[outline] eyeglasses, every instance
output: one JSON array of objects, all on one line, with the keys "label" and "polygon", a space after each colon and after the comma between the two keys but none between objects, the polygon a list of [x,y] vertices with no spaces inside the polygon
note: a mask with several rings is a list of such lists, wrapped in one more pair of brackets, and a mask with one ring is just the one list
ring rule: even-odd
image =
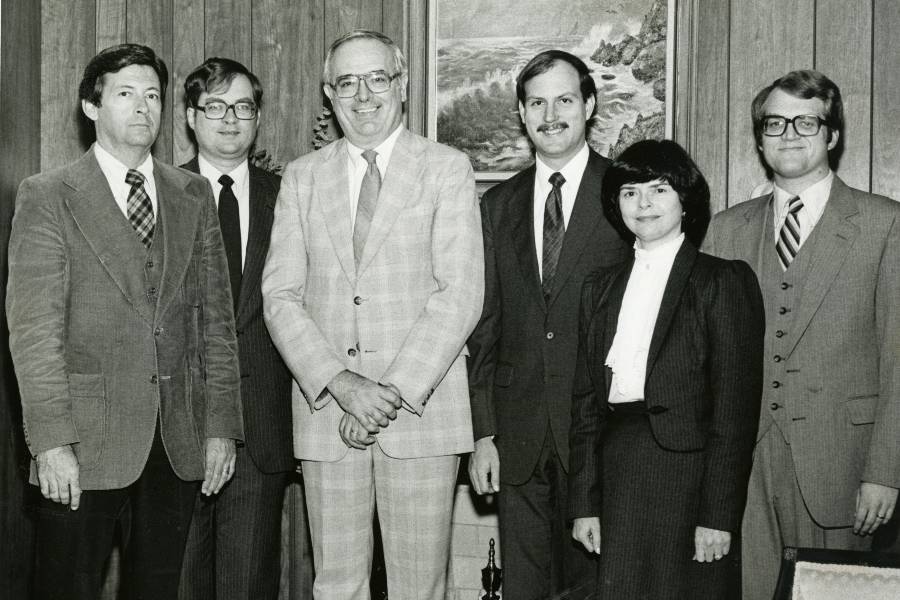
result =
[{"label": "eyeglasses", "polygon": [[258,112],[258,108],[254,103],[243,101],[233,104],[229,104],[219,101],[207,101],[205,105],[195,107],[196,109],[204,112],[207,119],[214,120],[220,120],[224,118],[229,109],[232,109],[236,118],[242,120],[250,120],[256,118]]},{"label": "eyeglasses", "polygon": [[772,137],[777,137],[783,135],[787,129],[788,124],[791,124],[798,135],[807,137],[816,135],[819,131],[822,124],[828,124],[825,120],[816,115],[798,115],[789,119],[785,117],[777,115],[765,115],[763,118],[762,133],[767,136]]},{"label": "eyeglasses", "polygon": [[337,78],[335,82],[329,85],[335,90],[336,95],[341,98],[350,98],[356,96],[359,86],[359,81],[364,80],[369,91],[378,94],[383,93],[389,90],[393,80],[400,74],[390,75],[381,69],[367,73],[358,75],[353,74],[343,75]]}]

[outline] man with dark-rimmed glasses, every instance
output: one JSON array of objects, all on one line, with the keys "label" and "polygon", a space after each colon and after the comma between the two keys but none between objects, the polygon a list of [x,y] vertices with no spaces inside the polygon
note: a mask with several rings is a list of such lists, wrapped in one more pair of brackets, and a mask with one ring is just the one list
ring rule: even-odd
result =
[{"label": "man with dark-rimmed glasses", "polygon": [[713,217],[704,249],[725,258],[746,260],[754,269],[761,283],[766,307],[765,392],[742,532],[743,596],[746,600],[770,600],[776,587],[782,546],[862,550],[870,546],[870,535],[892,518],[900,485],[900,235],[900,203],[849,187],[834,173],[844,133],[843,107],[839,88],[825,76],[810,69],[790,72],[762,90],[753,101],[752,112],[757,148],[774,184],[774,192],[729,209]]}]

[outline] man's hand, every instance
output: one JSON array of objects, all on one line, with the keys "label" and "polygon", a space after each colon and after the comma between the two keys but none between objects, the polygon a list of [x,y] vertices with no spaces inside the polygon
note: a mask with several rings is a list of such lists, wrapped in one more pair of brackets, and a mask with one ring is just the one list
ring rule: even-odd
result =
[{"label": "man's hand", "polygon": [[870,535],[892,518],[898,497],[898,489],[874,483],[862,482],[858,491],[856,501],[856,513],[853,531],[858,535]]},{"label": "man's hand", "polygon": [[697,526],[695,530],[695,553],[692,559],[698,562],[711,562],[719,560],[728,554],[730,550],[731,538],[731,532]]},{"label": "man's hand", "polygon": [[342,440],[348,447],[363,450],[369,445],[375,442],[375,437],[364,428],[355,417],[348,413],[344,413],[339,424],[339,432]]},{"label": "man's hand", "polygon": [[80,503],[81,489],[79,483],[79,464],[70,444],[44,451],[37,454],[36,459],[38,479],[42,495],[54,502],[70,505],[71,510],[78,510]]},{"label": "man's hand", "polygon": [[397,416],[397,410],[401,405],[401,399],[395,391],[346,369],[334,377],[327,388],[344,412],[351,414],[369,433],[375,434]]},{"label": "man's hand", "polygon": [[499,492],[500,470],[499,454],[492,438],[488,436],[481,438],[475,442],[474,451],[470,457],[468,469],[470,478],[476,492],[480,495]]},{"label": "man's hand", "polygon": [[574,519],[572,533],[572,537],[583,545],[586,550],[593,553],[600,554],[600,524],[599,517],[583,517]]},{"label": "man's hand", "polygon": [[201,489],[202,494],[208,496],[219,493],[224,485],[229,481],[234,474],[236,455],[236,443],[234,439],[224,438],[208,438],[206,446],[206,465],[204,478]]}]

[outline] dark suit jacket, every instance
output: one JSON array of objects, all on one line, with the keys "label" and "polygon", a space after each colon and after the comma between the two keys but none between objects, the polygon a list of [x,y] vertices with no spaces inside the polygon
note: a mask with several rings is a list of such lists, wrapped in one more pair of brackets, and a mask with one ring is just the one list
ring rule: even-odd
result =
[{"label": "dark suit jacket", "polygon": [[[241,369],[241,394],[245,432],[245,444],[256,467],[261,471],[269,473],[292,470],[294,466],[292,444],[291,375],[273,344],[263,319],[262,298],[260,280],[269,244],[275,202],[281,181],[279,176],[260,169],[251,164],[249,168],[250,180],[250,219],[247,245],[235,318]],[[199,161],[195,157],[182,167],[199,174]]]},{"label": "dark suit jacket", "polygon": [[80,464],[80,484],[83,489],[113,489],[128,486],[142,473],[159,418],[163,443],[175,473],[184,480],[202,480],[205,468],[205,441],[207,437],[243,438],[240,408],[237,347],[224,248],[213,201],[206,180],[155,160],[153,165],[159,211],[155,239],[164,244],[158,290],[144,277],[148,253],[117,205],[92,149],[70,165],[28,178],[20,185],[10,242],[7,308],[11,350],[22,399],[26,437],[32,454],[71,443]]},{"label": "dark suit jacket", "polygon": [[[743,512],[760,407],[765,316],[758,281],[748,265],[740,261],[726,261],[700,253],[686,240],[677,254],[665,290],[651,340],[646,373],[645,396],[653,436],[662,448],[679,452],[702,451],[707,459],[697,525],[720,530],[738,532]],[[624,292],[634,263],[633,259],[615,267],[598,271],[585,278],[580,319],[580,349],[573,401],[569,490],[570,517],[599,516],[601,492],[599,480],[601,438],[612,374],[605,361],[614,337]]]},{"label": "dark suit jacket", "polygon": [[601,180],[610,161],[591,151],[568,225],[549,302],[545,302],[541,288],[534,238],[533,196],[535,169],[534,165],[486,192],[481,202],[485,250],[485,300],[483,314],[467,345],[471,354],[469,379],[475,440],[493,434],[500,457],[502,482],[516,485],[528,480],[537,462],[549,423],[562,465],[567,466],[572,384],[577,347],[577,314],[584,275],[601,266],[615,264],[627,257],[627,247],[603,215],[600,199]]}]

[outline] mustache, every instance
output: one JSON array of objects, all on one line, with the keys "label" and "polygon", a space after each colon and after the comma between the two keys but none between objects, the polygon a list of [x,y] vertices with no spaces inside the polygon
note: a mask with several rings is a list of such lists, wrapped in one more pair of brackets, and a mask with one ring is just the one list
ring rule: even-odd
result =
[{"label": "mustache", "polygon": [[554,128],[558,128],[565,129],[569,128],[569,124],[565,122],[559,121],[540,125],[537,129],[538,132],[545,132],[550,129]]}]

